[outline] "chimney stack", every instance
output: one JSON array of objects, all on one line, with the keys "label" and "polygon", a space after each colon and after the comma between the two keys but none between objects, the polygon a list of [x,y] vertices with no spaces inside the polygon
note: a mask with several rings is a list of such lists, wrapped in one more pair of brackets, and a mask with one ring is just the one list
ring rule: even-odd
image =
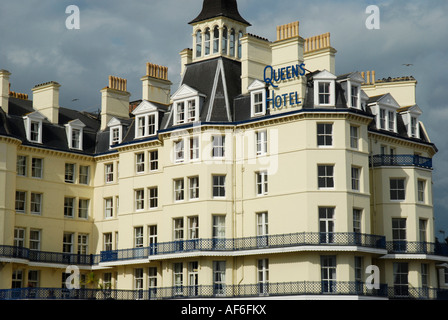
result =
[{"label": "chimney stack", "polygon": [[48,119],[52,124],[57,124],[59,120],[59,92],[60,84],[56,82],[53,81],[37,85],[32,89],[33,95],[33,108],[38,111]]},{"label": "chimney stack", "polygon": [[10,83],[9,78],[11,74],[9,71],[5,70],[1,69],[3,70],[0,70],[0,106],[6,114],[7,112],[8,114],[9,108],[8,109],[9,100],[9,93]]},{"label": "chimney stack", "polygon": [[182,76],[185,70],[185,67],[186,65],[191,63],[193,58],[193,53],[192,49],[188,49],[188,48],[180,52],[181,58],[181,76]]},{"label": "chimney stack", "polygon": [[109,121],[114,117],[125,118],[129,118],[129,104],[130,94],[127,90],[127,80],[125,79],[113,76],[109,76],[109,86],[101,90],[102,95],[101,112],[101,130],[105,130]]},{"label": "chimney stack", "polygon": [[142,99],[161,104],[168,105],[170,104],[170,100],[171,88],[172,83],[168,79],[168,68],[166,67],[150,63],[146,63],[146,75],[141,78],[142,84]]}]

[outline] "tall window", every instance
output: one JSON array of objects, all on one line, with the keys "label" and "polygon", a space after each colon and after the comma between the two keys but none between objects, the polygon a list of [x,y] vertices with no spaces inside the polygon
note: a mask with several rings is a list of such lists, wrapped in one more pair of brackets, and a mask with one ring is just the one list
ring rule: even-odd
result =
[{"label": "tall window", "polygon": [[354,266],[355,274],[355,280],[356,290],[361,293],[362,291],[363,276],[364,272],[363,263],[364,258],[359,256],[355,256]]},{"label": "tall window", "polygon": [[263,93],[261,92],[257,92],[253,94],[252,97],[254,99],[253,103],[254,115],[264,115],[263,108],[264,103],[263,98]]},{"label": "tall window", "polygon": [[72,233],[64,233],[63,236],[63,252],[66,253],[73,253],[74,239],[74,234]]},{"label": "tall window", "polygon": [[188,263],[188,280],[189,292],[189,296],[197,296],[198,294],[198,261],[193,261]]},{"label": "tall window", "polygon": [[333,178],[334,170],[334,166],[332,165],[318,165],[318,188],[334,188],[334,176]]},{"label": "tall window", "polygon": [[112,218],[113,216],[113,198],[106,198],[104,199],[105,211],[105,218]]},{"label": "tall window", "polygon": [[114,167],[113,163],[110,163],[105,165],[105,181],[106,183],[110,183],[114,181]]},{"label": "tall window", "polygon": [[150,151],[149,154],[150,169],[151,171],[155,171],[158,170],[158,151],[156,150],[152,151]]},{"label": "tall window", "polygon": [[224,239],[225,237],[225,216],[221,215],[214,215],[213,218],[212,235],[214,239]]},{"label": "tall window", "polygon": [[261,130],[263,131],[257,131],[256,134],[256,152],[257,156],[261,155],[265,155],[267,152],[267,131],[265,130]]},{"label": "tall window", "polygon": [[30,205],[31,209],[31,214],[41,215],[42,205],[42,194],[38,193],[31,193],[31,201]]},{"label": "tall window", "polygon": [[321,274],[322,292],[325,293],[330,293],[335,292],[336,288],[336,256],[321,256]]},{"label": "tall window", "polygon": [[225,135],[214,135],[216,136],[212,136],[212,148],[213,146],[212,153],[212,157],[224,157],[225,155]]},{"label": "tall window", "polygon": [[358,149],[359,132],[359,128],[355,126],[350,126],[350,147],[353,149]]},{"label": "tall window", "polygon": [[26,176],[27,168],[27,157],[25,156],[18,155],[17,158],[17,175],[22,176]]},{"label": "tall window", "polygon": [[427,242],[427,220],[425,219],[419,219],[419,237],[421,242]]},{"label": "tall window", "polygon": [[393,249],[396,251],[406,251],[406,218],[392,218],[392,231]]},{"label": "tall window", "polygon": [[150,209],[157,208],[158,206],[158,187],[152,187],[148,189],[149,197],[149,207]]},{"label": "tall window", "polygon": [[74,183],[75,179],[75,164],[66,163],[65,166],[65,182],[70,183]]},{"label": "tall window", "polygon": [[187,122],[193,122],[197,120],[197,116],[196,101],[197,100],[193,99],[187,101],[187,105],[188,107],[186,111],[187,111]]},{"label": "tall window", "polygon": [[174,182],[174,197],[175,201],[180,201],[184,200],[184,179],[182,178],[180,179],[175,179]]},{"label": "tall window", "polygon": [[213,290],[215,295],[224,295],[225,293],[225,280],[226,266],[226,262],[224,261],[214,261],[213,264]]},{"label": "tall window", "polygon": [[[121,130],[119,126],[117,127],[111,128],[111,145],[116,145],[120,143],[121,141]],[[140,131],[140,128],[139,129]]]},{"label": "tall window", "polygon": [[353,232],[356,233],[361,233],[361,226],[362,210],[358,209],[353,209]]},{"label": "tall window", "polygon": [[391,178],[390,181],[390,200],[405,200],[405,179],[399,178]]},{"label": "tall window", "polygon": [[174,263],[173,266],[173,276],[174,290],[174,294],[178,296],[183,294],[183,263]]},{"label": "tall window", "polygon": [[143,227],[139,226],[140,227],[134,227],[134,247],[137,248],[143,247]]},{"label": "tall window", "polygon": [[157,282],[157,267],[149,267],[148,270],[148,286],[149,292],[150,290],[150,295],[152,295],[151,293],[156,294]]},{"label": "tall window", "polygon": [[389,111],[388,114],[388,123],[389,131],[395,131],[395,115],[393,111]]},{"label": "tall window", "polygon": [[418,202],[425,202],[425,187],[426,183],[425,180],[418,180]]},{"label": "tall window", "polygon": [[82,164],[79,168],[79,183],[81,184],[88,185],[89,183],[89,175],[90,167],[88,166],[82,166]]},{"label": "tall window", "polygon": [[418,137],[417,130],[417,118],[413,117],[411,117],[411,137],[415,138]]},{"label": "tall window", "polygon": [[333,128],[333,124],[318,123],[317,126],[317,145],[320,146],[332,146],[333,144],[333,139],[332,134]]},{"label": "tall window", "polygon": [[242,57],[242,48],[241,39],[243,36],[243,34],[241,30],[238,34],[238,58],[241,59]]},{"label": "tall window", "polygon": [[216,26],[214,27],[213,36],[213,53],[218,53],[219,51],[219,41],[220,43],[219,34],[219,30],[218,26]]},{"label": "tall window", "polygon": [[16,191],[15,206],[15,208],[16,212],[25,213],[26,209],[26,192],[22,191]]},{"label": "tall window", "polygon": [[88,248],[88,235],[84,234],[79,234],[78,237],[78,254],[85,255],[86,255],[89,253]]},{"label": "tall window", "polygon": [[227,54],[227,50],[228,34],[228,30],[226,26],[224,26],[222,33],[222,54]]},{"label": "tall window", "polygon": [[184,160],[184,140],[182,139],[180,140],[175,142],[174,144],[175,158],[175,162],[183,162]]},{"label": "tall window", "polygon": [[205,55],[209,55],[210,53],[210,30],[208,27],[205,32],[204,47],[204,53]]},{"label": "tall window", "polygon": [[180,102],[176,104],[176,124],[181,124],[185,123],[185,104],[184,102]]},{"label": "tall window", "polygon": [[404,262],[400,262],[402,263],[394,263],[393,265],[394,283],[394,295],[397,297],[407,297],[409,294],[409,290],[408,292],[409,287],[408,276],[409,269],[408,268],[408,263]]},{"label": "tall window", "polygon": [[197,137],[191,137],[189,141],[190,143],[190,160],[195,160],[199,159],[199,138]]},{"label": "tall window", "polygon": [[157,225],[152,225],[148,227],[148,245],[151,246],[155,246],[157,243]]},{"label": "tall window", "polygon": [[323,243],[333,243],[334,221],[334,208],[332,207],[319,207],[319,222],[320,242]]},{"label": "tall window", "polygon": [[30,130],[30,141],[32,142],[36,142],[40,143],[40,139],[41,123],[40,121],[32,121],[31,119]]},{"label": "tall window", "polygon": [[359,88],[356,86],[351,86],[351,106],[355,108],[359,107],[358,106],[358,98]]},{"label": "tall window", "polygon": [[197,176],[193,177],[190,177],[189,180],[189,199],[198,199],[199,197],[199,177]]},{"label": "tall window", "polygon": [[198,239],[199,237],[199,218],[196,216],[192,217],[189,217],[188,222],[188,238],[191,239]]},{"label": "tall window", "polygon": [[256,175],[256,185],[257,195],[266,195],[268,192],[268,176],[267,171],[263,171],[261,172],[257,172]]},{"label": "tall window", "polygon": [[258,270],[258,291],[261,295],[270,293],[269,292],[268,288],[269,276],[269,260],[267,259],[260,259],[257,264]]},{"label": "tall window", "polygon": [[319,82],[319,87],[318,85],[319,90],[318,95],[319,93],[319,104],[330,104],[330,83],[328,82]]},{"label": "tall window", "polygon": [[183,240],[184,238],[184,222],[183,218],[177,218],[173,220],[174,226],[174,240]]},{"label": "tall window", "polygon": [[40,250],[41,248],[40,244],[41,242],[41,230],[32,229],[30,230],[29,243],[29,249],[32,250]]},{"label": "tall window", "polygon": [[12,273],[12,289],[22,288],[23,284],[23,270],[14,270]]},{"label": "tall window", "polygon": [[112,244],[113,242],[112,237],[112,233],[104,233],[103,236],[103,250],[105,251],[109,251],[113,250]]},{"label": "tall window", "polygon": [[76,149],[80,149],[80,148],[81,130],[73,128],[71,130],[71,148]]},{"label": "tall window", "polygon": [[43,159],[36,158],[32,158],[31,175],[32,177],[37,178],[42,178],[43,174]]},{"label": "tall window", "polygon": [[384,109],[380,109],[380,129],[386,129],[386,110]]},{"label": "tall window", "polygon": [[198,30],[196,33],[196,57],[201,57],[202,53],[202,35],[201,30]]},{"label": "tall window", "polygon": [[226,176],[224,175],[215,175],[212,177],[213,185],[213,197],[225,197],[225,180]]},{"label": "tall window", "polygon": [[157,126],[157,122],[156,113],[151,113],[153,114],[148,114],[140,116],[139,115],[136,119],[137,124],[136,129],[136,138],[146,137],[151,136],[156,134]]},{"label": "tall window", "polygon": [[361,169],[357,167],[352,167],[351,170],[351,180],[352,190],[355,191],[360,191],[360,173]]},{"label": "tall window", "polygon": [[25,243],[25,229],[23,228],[15,228],[14,231],[14,246],[17,247],[24,247]]},{"label": "tall window", "polygon": [[144,190],[142,189],[140,189],[135,191],[135,210],[139,211],[144,209]]},{"label": "tall window", "polygon": [[233,57],[235,56],[235,40],[236,35],[235,34],[235,30],[233,29],[231,29],[230,36],[229,54],[229,55]]},{"label": "tall window", "polygon": [[143,173],[145,170],[145,153],[137,153],[136,156],[136,172],[139,173]]},{"label": "tall window", "polygon": [[257,213],[257,236],[266,236],[269,234],[268,223],[268,214],[267,212]]},{"label": "tall window", "polygon": [[143,268],[138,268],[134,269],[134,289],[138,291],[139,293],[139,295],[137,296],[141,297],[143,288],[144,275],[143,274]]},{"label": "tall window", "polygon": [[75,199],[71,197],[65,197],[64,200],[64,217],[71,218],[75,217],[74,216],[74,201]]}]

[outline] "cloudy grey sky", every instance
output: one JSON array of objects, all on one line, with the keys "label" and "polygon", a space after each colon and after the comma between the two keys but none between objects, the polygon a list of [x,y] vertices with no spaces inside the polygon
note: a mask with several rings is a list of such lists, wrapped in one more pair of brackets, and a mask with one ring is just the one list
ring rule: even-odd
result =
[{"label": "cloudy grey sky", "polygon": [[[131,100],[141,99],[141,77],[145,72],[145,62],[151,62],[169,67],[169,76],[176,89],[180,79],[180,50],[192,47],[191,28],[187,23],[198,15],[202,7],[202,0],[20,0],[2,0],[2,9],[0,13],[0,69],[8,69],[11,73],[12,91],[31,94],[31,89],[34,85],[49,81],[56,81],[62,84],[60,102],[61,106],[96,112],[100,107],[100,90],[107,85],[108,75],[114,75],[128,79],[128,89],[132,94]],[[330,31],[332,46],[337,49],[336,70],[338,74],[354,71],[376,70],[377,78],[413,75],[418,81],[417,92],[417,103],[424,112],[422,119],[431,138],[440,150],[434,160],[434,173],[435,231],[444,230],[448,234],[448,140],[446,130],[448,119],[448,112],[446,94],[448,86],[448,18],[448,0],[316,0],[312,1],[298,0],[237,0],[241,15],[253,25],[247,31],[274,41],[276,36],[276,26],[300,20],[300,34],[303,38]],[[377,5],[380,9],[380,30],[369,30],[364,26],[368,16],[365,12],[367,5]],[[77,5],[80,10],[80,30],[69,30],[64,26],[68,15],[64,12],[69,5]],[[406,68],[403,63],[409,63],[414,65]]]}]

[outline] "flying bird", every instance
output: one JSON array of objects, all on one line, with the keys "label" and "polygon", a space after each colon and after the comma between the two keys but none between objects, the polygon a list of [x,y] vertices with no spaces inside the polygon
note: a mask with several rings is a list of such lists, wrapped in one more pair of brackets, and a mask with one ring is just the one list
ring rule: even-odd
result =
[{"label": "flying bird", "polygon": [[402,65],[407,66],[410,67],[408,66],[413,66],[413,64],[404,64]]},{"label": "flying bird", "polygon": [[80,99],[73,99],[72,102],[78,101]]}]

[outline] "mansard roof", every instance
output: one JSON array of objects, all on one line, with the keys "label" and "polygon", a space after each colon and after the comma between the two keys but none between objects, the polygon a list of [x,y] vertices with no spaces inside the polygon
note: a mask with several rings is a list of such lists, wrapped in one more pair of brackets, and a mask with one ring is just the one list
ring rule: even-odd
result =
[{"label": "mansard roof", "polygon": [[204,0],[202,10],[196,18],[189,22],[189,24],[192,24],[206,20],[218,17],[226,17],[250,26],[251,24],[244,19],[240,14],[238,10],[237,1],[235,0]]}]

